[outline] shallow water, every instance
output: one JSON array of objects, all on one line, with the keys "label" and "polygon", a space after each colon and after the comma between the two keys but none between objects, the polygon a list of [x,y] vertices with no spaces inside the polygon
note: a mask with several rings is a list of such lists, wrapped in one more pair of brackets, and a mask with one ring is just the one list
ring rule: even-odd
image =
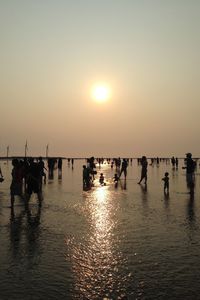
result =
[{"label": "shallow water", "polygon": [[[44,299],[174,299],[200,299],[200,250],[200,208],[199,199],[200,175],[197,170],[194,196],[189,195],[186,183],[185,171],[181,168],[183,164],[180,160],[180,166],[178,170],[172,170],[172,166],[161,163],[159,167],[148,166],[148,180],[147,189],[142,185],[137,184],[140,174],[140,168],[135,161],[128,168],[128,174],[126,182],[122,179],[117,189],[112,182],[114,171],[106,164],[102,166],[101,170],[97,168],[98,174],[103,171],[108,185],[100,187],[96,179],[95,187],[88,191],[82,191],[82,166],[85,162],[77,159],[73,170],[64,160],[62,179],[58,179],[58,173],[55,169],[54,180],[48,180],[43,190],[44,200],[40,209],[35,194],[31,197],[29,209],[25,210],[24,206],[18,198],[15,202],[14,216],[10,213],[9,192],[11,167],[10,163],[1,162],[1,166],[5,179],[0,185],[0,235],[1,239],[0,254],[0,300],[29,299],[33,300]],[[163,183],[161,179],[167,170],[170,175],[170,192],[168,197],[163,194]]]}]

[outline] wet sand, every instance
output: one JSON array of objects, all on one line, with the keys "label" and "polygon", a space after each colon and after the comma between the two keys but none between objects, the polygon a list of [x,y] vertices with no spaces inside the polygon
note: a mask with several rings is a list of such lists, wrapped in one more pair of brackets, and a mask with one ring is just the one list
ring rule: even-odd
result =
[{"label": "wet sand", "polygon": [[[197,170],[194,195],[190,196],[186,183],[185,170],[181,169],[184,161],[180,161],[178,170],[174,169],[169,164],[161,163],[159,167],[148,166],[148,183],[146,189],[144,184],[138,185],[141,167],[133,160],[133,166],[129,165],[126,184],[122,177],[117,189],[111,180],[116,170],[111,170],[110,165],[104,164],[100,170],[97,166],[97,174],[94,188],[87,192],[82,190],[82,166],[85,160],[76,160],[73,171],[67,161],[63,161],[63,170],[62,179],[58,179],[58,173],[55,169],[53,180],[48,180],[43,190],[44,200],[40,209],[35,194],[31,197],[29,209],[25,209],[24,205],[18,198],[15,202],[14,214],[11,213],[10,204],[9,189],[11,178],[11,164],[0,161],[5,180],[0,186],[0,235],[1,239],[0,254],[0,300],[33,299],[148,299],[199,299],[200,287],[200,279],[199,275],[200,257],[199,253],[200,245],[200,206],[199,202],[200,172],[199,167]],[[170,174],[170,191],[168,196],[163,194],[163,183],[161,179],[167,170]],[[106,180],[106,186],[100,187],[98,181],[99,172],[103,172]]]}]

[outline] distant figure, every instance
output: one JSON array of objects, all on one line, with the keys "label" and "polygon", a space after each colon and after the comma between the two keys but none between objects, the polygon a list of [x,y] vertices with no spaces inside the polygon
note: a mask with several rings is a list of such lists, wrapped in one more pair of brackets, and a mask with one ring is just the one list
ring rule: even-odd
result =
[{"label": "distant figure", "polygon": [[88,159],[87,160],[88,167],[90,171],[90,173],[92,176],[92,177],[94,181],[95,177],[94,175],[98,173],[96,172],[98,171],[94,170],[96,168],[95,161],[94,163],[95,159],[96,158],[92,157]]},{"label": "distant figure", "polygon": [[87,165],[83,165],[83,189],[89,189],[91,186],[91,182],[90,171],[88,167],[85,166]]},{"label": "distant figure", "polygon": [[196,165],[195,161],[192,159],[192,155],[191,153],[187,153],[186,156],[185,162],[186,166],[182,168],[186,169],[186,176],[187,184],[190,189],[190,193],[193,193],[194,191],[194,173]]},{"label": "distant figure", "polygon": [[48,175],[49,179],[53,179],[54,177],[54,171],[56,160],[57,159],[52,158],[48,158]]},{"label": "distant figure", "polygon": [[120,175],[120,170],[121,162],[121,158],[119,157],[120,158],[115,158],[114,160],[117,174]]},{"label": "distant figure", "polygon": [[72,169],[74,168],[74,158],[71,159]]},{"label": "distant figure", "polygon": [[121,177],[122,173],[124,173],[124,176],[126,180],[127,172],[128,163],[126,159],[123,159],[120,173],[119,178]]},{"label": "distant figure", "polygon": [[140,184],[144,178],[145,182],[143,183],[147,184],[147,172],[148,162],[146,156],[142,156],[141,160],[140,164],[141,162],[142,167],[141,174],[141,178],[139,182],[137,183]]},{"label": "distant figure", "polygon": [[174,168],[176,161],[174,157],[174,155],[171,159],[171,163]]},{"label": "distant figure", "polygon": [[177,157],[176,156],[175,161],[176,169],[178,169],[178,164],[179,162]]},{"label": "distant figure", "polygon": [[161,179],[164,181],[164,192],[167,193],[165,192],[169,193],[169,173],[167,172],[165,172],[165,176]]},{"label": "distant figure", "polygon": [[99,178],[99,182],[101,185],[105,185],[104,178],[104,177],[103,173],[101,173]]},{"label": "distant figure", "polygon": [[23,174],[21,166],[18,160],[19,159],[13,159],[12,162],[13,167],[12,172],[12,181],[10,186],[11,200],[11,208],[13,208],[15,197],[15,196],[19,196],[22,198],[23,198],[22,194],[23,178]]}]

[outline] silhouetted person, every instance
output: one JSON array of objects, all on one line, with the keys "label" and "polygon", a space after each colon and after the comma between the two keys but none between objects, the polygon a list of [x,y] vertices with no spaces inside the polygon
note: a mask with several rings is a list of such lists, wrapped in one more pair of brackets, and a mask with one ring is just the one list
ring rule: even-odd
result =
[{"label": "silhouetted person", "polygon": [[176,156],[175,161],[176,169],[178,169],[178,166],[179,162],[177,157]]},{"label": "silhouetted person", "polygon": [[191,153],[187,153],[186,156],[185,162],[186,166],[182,168],[186,169],[186,176],[187,184],[191,194],[194,193],[194,173],[196,165],[195,161],[192,159],[192,155]]},{"label": "silhouetted person", "polygon": [[85,166],[87,165],[83,165],[83,189],[89,189],[91,186],[91,182],[90,169],[87,167]]},{"label": "silhouetted person", "polygon": [[121,158],[120,157],[115,159],[116,170],[119,175],[120,175],[120,170],[121,162]]},{"label": "silhouetted person", "polygon": [[142,167],[141,174],[141,178],[139,182],[137,183],[140,184],[144,178],[145,182],[143,183],[147,184],[147,172],[148,162],[146,156],[142,156],[141,160],[140,164],[141,162]]},{"label": "silhouetted person", "polygon": [[123,159],[120,173],[119,177],[121,177],[122,173],[124,173],[124,176],[126,180],[127,172],[128,163],[126,159]]},{"label": "silhouetted person", "polygon": [[165,172],[165,176],[161,179],[164,181],[164,192],[167,193],[165,192],[169,193],[169,173],[167,172]]},{"label": "silhouetted person", "polygon": [[57,159],[52,158],[48,158],[48,175],[49,179],[53,179],[54,177],[54,171],[56,160]]},{"label": "silhouetted person", "polygon": [[101,185],[105,185],[104,178],[104,177],[103,173],[101,173],[99,178],[99,182]]},{"label": "silhouetted person", "polygon": [[11,208],[13,208],[15,197],[15,196],[19,196],[22,198],[23,198],[22,194],[23,178],[24,176],[22,168],[18,160],[19,159],[13,159],[12,162],[13,167],[11,175],[12,175],[12,181],[10,186],[11,202]]},{"label": "silhouetted person", "polygon": [[174,157],[174,155],[171,159],[172,166],[174,167],[176,162],[176,161]]},{"label": "silhouetted person", "polygon": [[94,160],[95,160],[94,157],[90,157],[92,158],[87,159],[88,168],[89,168],[91,176],[92,174],[93,181],[95,179],[94,175],[97,174],[97,171],[93,169],[97,168],[96,167]]},{"label": "silhouetted person", "polygon": [[36,193],[38,197],[39,203],[41,206],[42,194],[41,196],[40,181],[40,169],[38,165],[38,163],[35,163],[33,158],[31,158],[28,172],[27,177],[27,191],[26,189],[27,197],[27,202],[28,202],[30,198],[32,193]]}]

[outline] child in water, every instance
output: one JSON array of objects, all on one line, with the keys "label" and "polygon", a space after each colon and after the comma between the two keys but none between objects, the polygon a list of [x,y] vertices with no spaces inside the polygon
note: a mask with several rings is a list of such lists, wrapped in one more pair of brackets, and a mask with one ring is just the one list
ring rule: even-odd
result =
[{"label": "child in water", "polygon": [[113,178],[114,184],[115,184],[115,188],[117,188],[118,187],[119,177],[117,173],[116,172]]},{"label": "child in water", "polygon": [[169,174],[170,173],[166,172],[165,173],[164,179],[163,177],[162,179],[164,182],[164,192],[170,193],[169,192]]},{"label": "child in water", "polygon": [[105,185],[104,178],[104,177],[103,173],[100,173],[99,181],[101,185]]},{"label": "child in water", "polygon": [[119,179],[119,177],[116,172],[113,178],[114,182],[114,183],[118,183]]}]

